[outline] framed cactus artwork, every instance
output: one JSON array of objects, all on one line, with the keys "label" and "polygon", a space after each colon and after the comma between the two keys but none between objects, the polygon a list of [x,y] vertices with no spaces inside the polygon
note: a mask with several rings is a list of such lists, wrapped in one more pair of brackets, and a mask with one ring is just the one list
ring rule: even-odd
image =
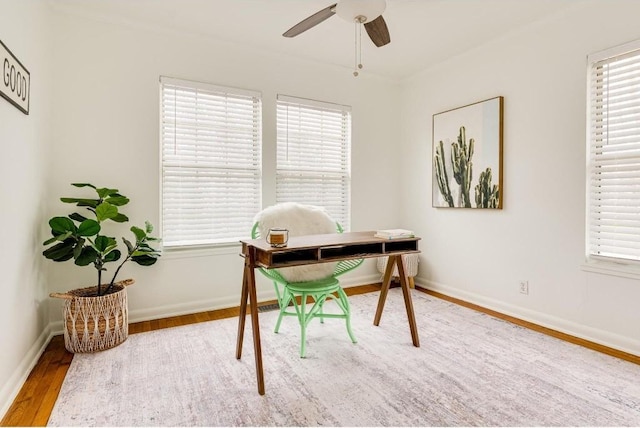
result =
[{"label": "framed cactus artwork", "polygon": [[501,209],[503,189],[502,174],[503,130],[503,97],[500,96],[461,107],[434,114],[432,126],[433,138],[432,156],[433,160],[432,203],[433,207],[466,208],[478,208]]}]

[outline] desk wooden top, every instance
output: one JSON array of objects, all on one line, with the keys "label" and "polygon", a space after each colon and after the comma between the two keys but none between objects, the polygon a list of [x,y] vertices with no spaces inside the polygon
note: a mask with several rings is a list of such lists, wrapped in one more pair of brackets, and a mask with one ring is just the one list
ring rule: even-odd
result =
[{"label": "desk wooden top", "polygon": [[262,251],[269,252],[275,252],[323,247],[335,246],[351,244],[361,244],[387,242],[414,241],[422,239],[418,237],[387,239],[375,237],[375,231],[365,231],[363,232],[352,232],[310,235],[291,237],[290,236],[286,247],[273,247],[263,238],[247,240],[241,240],[240,242],[249,246],[253,246]]},{"label": "desk wooden top", "polygon": [[268,268],[328,262],[347,259],[377,257],[394,254],[419,253],[417,242],[421,239],[417,237],[389,239],[374,237],[375,231],[366,231],[364,232],[353,232],[310,235],[290,237],[286,247],[273,247],[263,239],[241,240],[242,246],[242,254],[247,257],[253,249],[255,256],[255,263],[260,266]]}]

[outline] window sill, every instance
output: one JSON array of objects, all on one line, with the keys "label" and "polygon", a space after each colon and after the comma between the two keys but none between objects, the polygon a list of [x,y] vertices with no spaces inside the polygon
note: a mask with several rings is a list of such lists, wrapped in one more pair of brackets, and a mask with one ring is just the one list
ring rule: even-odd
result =
[{"label": "window sill", "polygon": [[186,258],[207,257],[232,254],[239,254],[241,250],[241,244],[238,242],[218,244],[205,246],[183,247],[175,247],[163,248],[162,253],[162,259],[179,259]]},{"label": "window sill", "polygon": [[589,272],[632,279],[640,280],[640,266],[633,264],[627,264],[611,262],[597,261],[589,261],[582,265],[581,266],[581,270]]}]

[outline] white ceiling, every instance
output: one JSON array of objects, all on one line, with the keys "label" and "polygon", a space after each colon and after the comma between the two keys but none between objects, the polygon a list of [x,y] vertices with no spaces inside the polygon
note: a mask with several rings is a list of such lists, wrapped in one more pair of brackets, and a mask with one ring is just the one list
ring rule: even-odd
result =
[{"label": "white ceiling", "polygon": [[[332,4],[337,0],[50,0],[54,6],[108,19],[195,33],[219,40],[247,45],[261,50],[286,54],[350,68],[354,67],[354,25],[334,16],[294,38],[284,38],[282,33],[306,17]],[[372,73],[396,80],[400,80],[450,57],[461,53],[554,13],[570,5],[585,0],[387,0],[387,8],[383,14],[391,36],[391,44],[377,49],[363,31],[362,60],[364,66],[363,73]]]}]

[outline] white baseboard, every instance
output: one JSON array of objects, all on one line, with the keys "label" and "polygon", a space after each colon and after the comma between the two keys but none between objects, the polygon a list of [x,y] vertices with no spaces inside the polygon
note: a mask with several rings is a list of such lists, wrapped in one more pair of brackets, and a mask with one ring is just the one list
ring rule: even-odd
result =
[{"label": "white baseboard", "polygon": [[[170,317],[190,314],[207,311],[235,307],[239,305],[239,299],[237,296],[231,297],[228,296],[220,298],[179,303],[171,305],[166,305],[154,308],[135,310],[130,310],[129,315],[129,322],[132,323]],[[380,276],[375,274],[340,279],[343,287],[347,288],[355,286],[375,283],[380,281]],[[259,301],[276,300],[275,290],[271,287],[259,287],[257,295]],[[61,320],[50,323],[50,329],[54,335],[63,333],[62,324]]]},{"label": "white baseboard", "polygon": [[51,325],[48,325],[40,334],[10,378],[0,389],[0,419],[2,419],[8,410],[18,394],[27,378],[43,353],[50,340],[53,335],[51,331]]},{"label": "white baseboard", "polygon": [[416,277],[416,286],[441,293],[471,303],[526,321],[605,346],[631,354],[640,356],[640,341],[599,329],[587,326],[568,320],[508,303],[428,280],[424,278]]},{"label": "white baseboard", "polygon": [[364,275],[356,277],[345,278],[341,278],[340,281],[341,285],[345,288],[348,288],[356,286],[367,285],[378,283],[381,283],[382,279],[381,274],[367,274],[369,275]]},{"label": "white baseboard", "polygon": [[[231,308],[239,305],[239,300],[238,296],[213,299],[202,301],[187,302],[173,305],[167,305],[156,308],[130,311],[129,316],[129,322],[137,322],[195,313],[213,310]],[[341,280],[342,285],[346,288],[359,285],[368,284],[379,281],[379,275],[369,275]],[[270,286],[258,290],[257,297],[259,301],[276,300],[276,295],[274,289]],[[60,333],[62,333],[62,324],[60,321]]]}]

